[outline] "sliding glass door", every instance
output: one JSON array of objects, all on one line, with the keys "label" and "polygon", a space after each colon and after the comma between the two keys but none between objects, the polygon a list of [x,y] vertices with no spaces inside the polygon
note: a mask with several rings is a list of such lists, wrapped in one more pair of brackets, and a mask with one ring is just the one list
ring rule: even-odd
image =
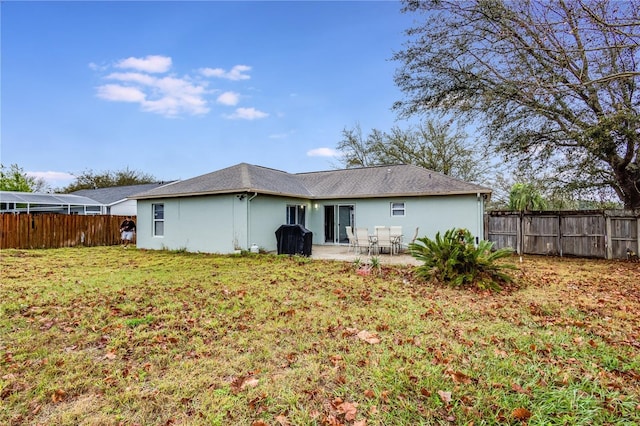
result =
[{"label": "sliding glass door", "polygon": [[336,244],[341,243],[348,244],[348,239],[346,231],[347,227],[353,226],[354,222],[354,205],[326,205],[324,208],[324,225],[325,243],[332,243]]}]

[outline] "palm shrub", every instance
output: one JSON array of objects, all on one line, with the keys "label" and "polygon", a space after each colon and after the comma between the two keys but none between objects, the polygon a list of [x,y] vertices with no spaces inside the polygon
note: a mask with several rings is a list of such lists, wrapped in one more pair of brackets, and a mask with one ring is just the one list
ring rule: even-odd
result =
[{"label": "palm shrub", "polygon": [[515,265],[496,262],[498,260],[512,255],[512,250],[507,248],[493,251],[494,243],[482,240],[476,247],[472,234],[466,229],[450,229],[445,232],[443,237],[438,231],[434,240],[426,237],[419,238],[409,245],[411,256],[424,263],[416,268],[417,275],[425,279],[443,283],[455,287],[468,287],[475,286],[482,289],[500,289],[504,283],[512,282],[512,278],[502,271],[506,268],[515,269]]}]

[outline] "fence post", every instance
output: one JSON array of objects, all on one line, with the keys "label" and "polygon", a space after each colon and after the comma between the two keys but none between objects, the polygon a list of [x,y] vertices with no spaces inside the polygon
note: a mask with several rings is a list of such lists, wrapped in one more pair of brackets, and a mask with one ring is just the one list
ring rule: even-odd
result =
[{"label": "fence post", "polygon": [[563,237],[562,239],[563,231],[562,233],[563,227],[563,217],[560,211],[558,211],[558,227],[557,244],[558,252],[561,258],[563,255]]},{"label": "fence post", "polygon": [[522,212],[517,213],[516,232],[516,239],[517,253],[520,255],[524,254],[523,253],[523,217],[524,217]]},{"label": "fence post", "polygon": [[605,248],[606,246],[605,255],[605,259],[612,259],[613,255],[612,236],[612,228],[611,217],[606,211],[602,211],[605,216]]},{"label": "fence post", "polygon": [[636,221],[637,221],[637,230],[636,249],[636,253],[640,253],[640,210],[636,210],[636,214],[638,214]]}]

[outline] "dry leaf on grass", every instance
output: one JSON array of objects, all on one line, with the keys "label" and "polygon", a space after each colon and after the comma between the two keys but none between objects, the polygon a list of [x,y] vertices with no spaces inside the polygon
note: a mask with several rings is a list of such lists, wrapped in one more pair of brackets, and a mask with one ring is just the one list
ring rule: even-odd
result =
[{"label": "dry leaf on grass", "polygon": [[58,389],[53,393],[51,398],[53,403],[58,403],[62,401],[65,397],[66,396],[66,392],[65,391],[61,389]]},{"label": "dry leaf on grass", "polygon": [[438,390],[438,394],[443,402],[447,404],[448,404],[451,402],[452,398],[452,393],[450,392]]},{"label": "dry leaf on grass", "polygon": [[343,402],[336,407],[339,411],[339,412],[344,414],[345,416],[345,420],[350,421],[356,420],[355,419],[357,412],[357,403],[355,403]]},{"label": "dry leaf on grass", "polygon": [[281,426],[291,426],[291,424],[288,420],[284,415],[277,415],[275,419],[279,424]]},{"label": "dry leaf on grass", "polygon": [[512,417],[517,420],[524,421],[528,420],[532,415],[532,414],[528,409],[524,408],[515,408],[512,413]]},{"label": "dry leaf on grass", "polygon": [[358,338],[370,344],[376,344],[380,343],[380,339],[374,334],[369,332],[366,330],[361,330],[357,335]]},{"label": "dry leaf on grass", "polygon": [[259,381],[255,376],[249,375],[250,376],[239,377],[233,380],[231,384],[231,388],[234,393],[237,393],[248,388],[253,388],[258,385]]}]

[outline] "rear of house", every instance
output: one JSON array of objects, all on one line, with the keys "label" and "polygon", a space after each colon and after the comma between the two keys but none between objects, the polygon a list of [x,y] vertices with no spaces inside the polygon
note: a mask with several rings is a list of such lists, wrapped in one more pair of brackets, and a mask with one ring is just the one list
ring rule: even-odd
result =
[{"label": "rear of house", "polygon": [[255,244],[267,251],[276,251],[275,232],[281,224],[301,224],[313,232],[313,244],[344,244],[348,243],[346,227],[364,227],[373,232],[374,226],[402,226],[405,242],[412,239],[417,228],[420,236],[434,236],[436,232],[456,227],[468,228],[479,239],[484,234],[483,221],[484,204],[491,191],[487,188],[448,177],[419,167],[407,165],[374,167],[294,174],[242,163],[235,166],[152,190],[135,196],[138,206],[138,247],[148,249],[186,250],[191,252],[230,253],[237,249],[246,250]]}]

